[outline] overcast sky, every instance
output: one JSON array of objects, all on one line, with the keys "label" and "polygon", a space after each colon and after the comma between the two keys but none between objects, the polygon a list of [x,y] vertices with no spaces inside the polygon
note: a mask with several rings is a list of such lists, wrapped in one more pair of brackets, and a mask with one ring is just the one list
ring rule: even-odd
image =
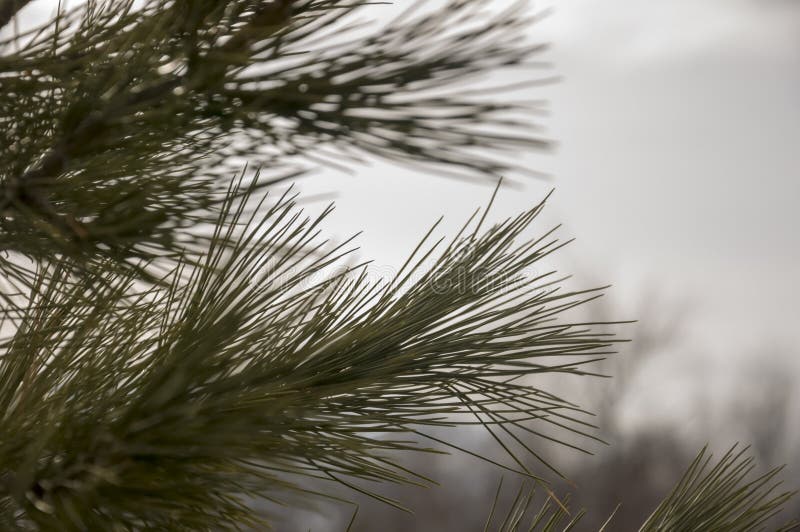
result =
[{"label": "overcast sky", "polygon": [[[566,224],[565,234],[579,238],[567,253],[571,260],[599,281],[612,281],[621,300],[633,302],[645,282],[671,299],[693,303],[692,329],[719,349],[755,346],[765,338],[770,342],[795,341],[800,329],[800,282],[800,246],[796,232],[800,224],[800,80],[800,2],[769,0],[677,0],[668,2],[568,0],[553,2],[555,11],[531,35],[553,43],[550,58],[564,81],[547,89],[531,89],[531,97],[547,96],[551,100],[548,134],[560,144],[551,156],[530,156],[531,164],[552,174],[552,182],[529,181],[524,190],[502,192],[494,215],[498,219],[527,207],[555,185],[551,217]],[[347,232],[366,229],[362,242],[364,255],[389,264],[398,264],[430,222],[443,213],[455,224],[488,196],[487,188],[432,178],[378,164],[359,172],[360,180],[326,175],[340,192],[335,228]]]},{"label": "overcast sky", "polygon": [[800,3],[750,0],[716,0],[656,2],[572,0],[560,3],[547,28],[555,48],[554,60],[567,79],[553,93],[552,133],[562,144],[554,164],[562,210],[585,250],[596,254],[598,261],[621,273],[616,283],[625,285],[624,271],[662,282],[678,297],[690,297],[697,305],[697,324],[720,348],[737,347],[737,342],[758,343],[762,337],[793,337],[800,331],[800,281],[800,243],[796,232],[800,224],[800,67]]},{"label": "overcast sky", "polygon": [[[696,408],[697,393],[718,389],[721,403],[742,395],[741,383],[746,380],[756,395],[773,384],[754,371],[772,364],[784,364],[797,376],[800,357],[800,239],[800,29],[800,0],[674,0],[667,2],[632,0],[563,0],[549,3],[555,12],[531,31],[532,37],[553,43],[549,58],[564,81],[545,90],[531,89],[530,98],[545,96],[551,100],[546,132],[560,145],[552,155],[527,155],[531,165],[552,174],[552,181],[527,181],[524,189],[502,191],[491,216],[497,220],[516,213],[539,200],[553,186],[556,190],[542,228],[563,221],[563,235],[577,237],[564,254],[569,268],[593,282],[614,284],[608,295],[620,318],[647,318],[636,314],[654,296],[677,309],[686,308],[683,338],[642,379],[638,394],[629,401],[631,424],[652,418],[653,409],[665,409],[665,396],[674,401],[671,411],[683,420]],[[309,189],[333,188],[339,191],[332,227],[342,235],[365,229],[360,241],[363,255],[385,266],[398,266],[432,221],[445,213],[452,229],[489,196],[488,188],[424,176],[377,163],[350,178],[329,174],[304,186]]]}]

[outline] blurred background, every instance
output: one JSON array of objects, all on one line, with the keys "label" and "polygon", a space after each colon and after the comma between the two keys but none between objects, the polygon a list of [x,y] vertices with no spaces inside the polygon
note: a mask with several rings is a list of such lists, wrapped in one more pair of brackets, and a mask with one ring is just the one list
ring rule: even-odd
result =
[{"label": "blurred background", "polygon": [[[519,153],[528,168],[547,174],[541,178],[521,177],[500,192],[488,218],[499,221],[536,203],[551,189],[556,190],[538,226],[542,232],[561,222],[560,235],[577,239],[553,260],[581,286],[613,284],[602,301],[587,310],[595,319],[637,321],[619,332],[633,341],[603,368],[615,378],[566,382],[598,416],[597,422],[609,447],[595,446],[593,458],[553,447],[552,452],[575,486],[565,485],[558,493],[573,492],[573,506],[591,510],[580,529],[595,530],[621,502],[612,530],[634,530],[654,508],[704,443],[719,455],[737,441],[752,445],[760,466],[788,464],[785,479],[796,490],[800,485],[800,239],[800,2],[794,0],[678,0],[667,2],[624,0],[567,0],[533,3],[535,10],[550,11],[531,31],[531,40],[551,43],[541,70],[496,73],[491,82],[506,83],[560,76],[559,82],[515,91],[514,98],[548,101],[542,132],[557,143],[552,153]],[[375,260],[377,271],[393,271],[439,215],[445,215],[445,232],[452,233],[476,207],[486,204],[492,185],[456,182],[376,162],[346,175],[331,170],[301,184],[309,192],[336,190],[337,208],[330,225],[341,237],[361,230],[361,256]],[[478,530],[488,514],[501,474],[469,456],[447,458],[419,457],[416,466],[442,483],[441,489],[391,491],[418,513],[413,517],[362,499],[355,530]],[[342,508],[339,522],[304,514],[293,522],[317,530],[339,530],[348,523],[353,509]],[[487,454],[497,447],[482,431],[463,437]],[[372,7],[372,16],[388,19],[404,2]],[[800,516],[800,501],[795,501],[790,514]],[[511,3],[495,0],[499,9]]]},{"label": "blurred background", "polygon": [[[497,85],[560,76],[560,80],[517,90],[506,97],[549,102],[540,118],[543,134],[556,142],[552,152],[515,154],[526,168],[542,173],[541,177],[509,176],[488,217],[499,221],[539,202],[550,189],[556,190],[537,227],[542,233],[559,222],[563,238],[577,238],[554,261],[561,271],[574,274],[575,286],[613,285],[601,301],[585,310],[591,319],[639,321],[618,330],[633,341],[601,368],[614,379],[575,379],[558,384],[595,411],[601,436],[611,445],[594,445],[592,457],[553,446],[545,451],[570,477],[556,492],[573,494],[573,506],[591,509],[581,529],[593,530],[622,502],[612,530],[630,530],[650,513],[705,442],[718,454],[737,441],[752,445],[760,465],[789,464],[785,477],[794,489],[800,487],[800,305],[800,238],[800,0],[675,0],[668,2],[632,0],[565,0],[532,3],[535,10],[550,11],[531,31],[531,41],[551,43],[540,68],[496,73],[489,82]],[[373,161],[346,171],[319,170],[299,184],[306,196],[335,193],[337,208],[326,229],[341,238],[362,230],[360,257],[374,260],[375,273],[395,271],[434,221],[445,214],[442,232],[452,234],[477,206],[486,205],[494,184],[459,181]],[[414,517],[362,497],[354,530],[478,530],[484,525],[501,476],[496,469],[468,456],[410,456],[409,465],[442,483],[442,488],[381,490],[416,510]],[[320,514],[287,511],[282,529],[343,530],[354,511],[348,505],[322,505]],[[482,430],[466,431],[460,437],[481,455],[496,453],[496,446]],[[386,21],[409,4],[402,1],[368,7],[364,15]],[[56,2],[35,1],[24,14],[32,20],[50,13]],[[795,500],[792,515],[800,515],[800,501]],[[494,0],[500,10],[511,0]],[[506,478],[510,489],[519,480]]]}]

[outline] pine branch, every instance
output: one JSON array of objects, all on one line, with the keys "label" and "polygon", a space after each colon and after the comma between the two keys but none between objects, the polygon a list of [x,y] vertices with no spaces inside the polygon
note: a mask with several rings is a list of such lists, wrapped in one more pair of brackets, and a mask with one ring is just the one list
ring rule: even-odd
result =
[{"label": "pine branch", "polygon": [[[700,452],[671,493],[659,506],[641,527],[640,532],[649,532],[673,530],[699,531],[739,531],[764,530],[764,524],[776,516],[795,493],[787,491],[778,491],[781,483],[775,479],[783,468],[775,468],[753,479],[754,459],[746,454],[749,449],[745,447],[739,451],[735,445],[715,464],[711,464],[712,456],[705,448]],[[796,521],[779,528],[784,531],[797,529],[800,525]]]},{"label": "pine branch", "polygon": [[[463,90],[475,77],[528,62],[543,47],[527,45],[522,37],[535,18],[523,16],[521,3],[493,15],[483,1],[454,1],[417,19],[407,15],[363,37],[364,29],[349,22],[364,3],[336,0],[262,2],[205,0],[180,1],[152,0],[139,9],[129,0],[121,2],[88,2],[31,31],[0,44],[0,144],[8,147],[0,155],[1,246],[40,263],[56,255],[71,257],[83,266],[112,255],[119,262],[176,255],[187,244],[203,245],[189,229],[214,219],[207,214],[224,196],[224,185],[242,156],[263,169],[262,186],[301,174],[304,160],[328,162],[327,144],[336,157],[352,157],[353,149],[405,164],[464,169],[469,176],[497,176],[515,169],[516,154],[497,158],[489,154],[547,147],[547,142],[527,133],[532,114],[519,104],[494,102]],[[13,269],[9,261],[0,261],[6,273]]]},{"label": "pine branch", "polygon": [[498,515],[502,520],[495,526],[495,515],[499,513],[498,508],[502,491],[502,480],[501,480],[486,523],[483,531],[495,530],[499,532],[517,532],[524,530],[531,532],[568,532],[579,524],[586,512],[582,510],[571,516],[568,511],[563,505],[552,496],[548,496],[538,510],[534,506],[534,498],[537,493],[535,487],[523,484],[519,489],[504,517]]},{"label": "pine branch", "polygon": [[[574,405],[546,391],[535,376],[552,373],[585,374],[582,366],[605,355],[615,340],[557,319],[561,311],[595,296],[595,292],[560,292],[549,274],[527,279],[524,272],[560,246],[552,239],[513,243],[541,211],[542,205],[482,232],[465,230],[439,253],[430,269],[423,269],[423,259],[436,257],[425,242],[393,281],[381,285],[369,282],[363,266],[328,275],[348,252],[347,244],[326,249],[317,236],[322,219],[304,220],[287,194],[250,219],[234,188],[202,266],[175,271],[164,283],[137,290],[136,275],[103,274],[102,283],[89,277],[76,282],[66,269],[56,266],[40,271],[26,315],[12,319],[17,332],[2,345],[0,373],[0,432],[16,436],[0,442],[0,470],[20,523],[34,523],[41,528],[79,529],[142,528],[230,529],[262,521],[243,500],[254,497],[280,501],[304,491],[296,476],[326,477],[390,503],[363,482],[420,483],[420,478],[395,463],[391,453],[430,450],[413,439],[428,428],[457,426],[475,416],[488,428],[501,429],[499,441],[523,475],[538,478],[516,455],[534,450],[529,444],[514,451],[514,433],[530,425],[584,439],[585,423]],[[502,418],[484,419],[493,408],[503,412]]]},{"label": "pine branch", "polygon": [[[326,479],[401,508],[368,484],[378,482],[426,485],[432,481],[394,461],[402,453],[458,450],[527,477],[551,496],[538,515],[527,515],[533,489],[521,489],[500,529],[573,527],[577,521],[547,487],[546,474],[559,470],[540,456],[536,443],[544,440],[582,451],[597,439],[583,409],[545,388],[541,375],[594,376],[588,365],[611,353],[616,339],[585,324],[565,322],[562,314],[601,295],[595,290],[566,292],[553,272],[530,277],[529,270],[562,246],[549,232],[535,241],[516,243],[542,209],[541,205],[484,231],[474,215],[452,241],[431,243],[432,229],[394,279],[372,283],[366,265],[343,268],[351,243],[331,247],[318,236],[329,209],[315,219],[302,218],[291,189],[278,198],[258,197],[264,187],[302,174],[308,165],[369,156],[475,179],[518,171],[518,150],[547,148],[549,142],[530,132],[537,108],[499,99],[505,88],[481,86],[480,76],[530,64],[545,47],[526,43],[523,35],[536,20],[519,1],[496,13],[486,0],[449,0],[440,8],[420,9],[418,3],[385,26],[357,24],[355,17],[366,3],[347,0],[148,0],[141,6],[124,1],[86,2],[29,31],[0,40],[0,289],[3,339],[0,343],[0,433],[14,436],[0,439],[0,528],[11,530],[212,530],[268,527],[270,519],[253,508],[254,498],[280,504],[313,495],[303,479]],[[749,481],[750,460],[731,450],[712,468],[702,452],[674,491],[643,525],[642,530],[748,530],[764,525],[792,495],[777,492],[776,470]],[[455,426],[481,424],[505,453],[504,460],[480,456],[439,433]],[[0,0],[0,29],[11,21],[29,0]],[[226,184],[243,157],[263,170]]]},{"label": "pine branch", "polygon": [[[762,475],[753,477],[754,459],[747,455],[748,448],[737,449],[736,444],[718,461],[712,464],[712,456],[705,448],[699,453],[675,487],[639,529],[640,532],[665,532],[669,531],[704,532],[745,532],[766,530],[765,525],[775,519],[796,492],[779,491],[781,484],[777,477],[783,468],[775,468]],[[512,532],[520,530],[539,531],[572,530],[586,513],[582,509],[561,529],[562,523],[570,514],[553,496],[549,496],[539,511],[534,508],[535,489],[524,485],[518,491],[497,530]],[[501,481],[485,527],[487,532],[495,522],[502,490]],[[774,529],[778,532],[800,529],[799,521],[793,521]],[[600,528],[600,532],[613,525],[615,511]]]}]

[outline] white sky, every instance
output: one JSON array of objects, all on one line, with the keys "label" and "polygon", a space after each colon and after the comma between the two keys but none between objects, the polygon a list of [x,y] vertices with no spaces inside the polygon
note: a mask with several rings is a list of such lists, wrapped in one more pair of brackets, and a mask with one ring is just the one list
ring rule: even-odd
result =
[{"label": "white sky", "polygon": [[[523,190],[505,190],[500,196],[492,217],[501,219],[533,204],[553,185],[556,189],[545,224],[565,222],[564,235],[578,237],[565,254],[571,268],[597,284],[614,283],[609,295],[622,320],[635,316],[642,299],[653,293],[678,306],[688,304],[682,343],[659,364],[660,386],[642,386],[630,402],[630,419],[651,419],[653,407],[670,409],[663,397],[678,397],[674,413],[680,417],[693,410],[693,395],[711,387],[737,394],[743,373],[728,366],[753,368],[779,362],[797,374],[800,336],[800,238],[800,39],[800,2],[773,0],[565,0],[551,3],[556,12],[531,33],[534,38],[553,42],[550,57],[565,81],[546,90],[531,89],[530,98],[546,95],[552,103],[547,132],[560,144],[554,155],[527,157],[533,167],[553,174],[552,182],[530,181]],[[444,213],[453,228],[490,195],[488,188],[417,175],[381,164],[358,171],[358,179],[327,175],[303,186],[339,190],[333,225],[342,236],[363,229],[362,254],[384,265],[398,265],[435,218]],[[771,383],[757,376],[749,381],[754,390]]]},{"label": "white sky", "polygon": [[[547,29],[555,46],[554,61],[567,80],[553,92],[552,133],[563,144],[553,165],[564,215],[585,246],[610,268],[637,271],[675,285],[678,297],[689,296],[701,306],[709,338],[723,345],[722,337],[753,342],[767,330],[771,336],[791,327],[800,330],[800,282],[800,242],[796,233],[800,220],[796,206],[800,193],[800,3],[750,0],[703,0],[666,2],[569,0],[559,3]],[[795,340],[797,331],[785,331]]]},{"label": "white sky", "polygon": [[[554,175],[552,183],[531,181],[523,191],[504,191],[494,214],[498,219],[527,207],[554,185],[553,220],[565,221],[568,233],[579,237],[568,255],[596,279],[614,281],[622,299],[639,292],[643,279],[663,287],[667,295],[698,305],[693,319],[707,340],[722,348],[756,344],[764,335],[796,339],[792,325],[800,325],[799,297],[800,245],[795,232],[800,220],[796,205],[800,195],[800,3],[750,0],[705,0],[660,2],[635,0],[568,0],[555,3],[555,12],[532,35],[553,43],[552,59],[565,80],[552,88],[531,91],[531,97],[549,96],[552,105],[547,129],[560,146],[552,156],[530,156],[531,164]],[[456,225],[473,207],[484,203],[488,189],[420,175],[378,164],[359,171],[359,180],[327,175],[322,187],[340,190],[336,226],[344,233],[364,229],[364,255],[389,264],[398,263],[431,221],[443,213]]]}]

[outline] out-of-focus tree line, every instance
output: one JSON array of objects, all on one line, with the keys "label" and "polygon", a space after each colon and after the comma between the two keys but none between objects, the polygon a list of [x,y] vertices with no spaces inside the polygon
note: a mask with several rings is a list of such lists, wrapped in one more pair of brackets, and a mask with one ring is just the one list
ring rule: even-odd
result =
[{"label": "out-of-focus tree line", "polygon": [[[594,444],[591,458],[554,444],[545,452],[548,459],[564,465],[566,479],[558,485],[557,494],[563,496],[573,514],[583,507],[589,509],[575,529],[590,531],[598,530],[613,513],[608,530],[636,530],[683,475],[684,469],[704,443],[716,441],[721,433],[749,444],[761,472],[775,465],[800,463],[800,427],[794,406],[798,404],[796,368],[791,364],[792,347],[773,346],[768,353],[755,351],[734,355],[724,375],[725,383],[709,382],[708,356],[693,352],[681,341],[691,317],[691,306],[658,294],[656,289],[648,290],[633,314],[641,318],[629,327],[632,341],[620,348],[620,353],[602,362],[600,372],[610,377],[604,384],[592,379],[563,379],[559,384],[594,408],[601,438],[610,445]],[[395,488],[386,493],[413,508],[412,515],[361,496],[353,530],[399,532],[411,530],[461,531],[478,529],[495,501],[501,479],[500,509],[511,507],[519,481],[476,458],[464,455],[446,457],[416,453],[405,460],[409,468],[428,473],[441,484],[429,489]],[[692,396],[691,429],[675,424],[674,417],[666,414],[671,398],[663,398],[664,410],[652,412],[653,422],[646,424],[626,421],[626,412],[640,394],[643,373],[655,362],[673,366],[688,357],[697,359],[697,369],[677,388]],[[321,513],[291,509],[283,513],[289,528],[324,532],[345,529],[355,510],[349,505],[331,504]],[[499,457],[494,441],[480,429],[462,431],[460,443],[483,456]],[[603,322],[624,313],[604,302],[591,306],[589,321]],[[791,499],[780,516],[767,524],[767,530],[783,525],[787,516],[800,516],[800,500]],[[787,488],[800,489],[800,474],[791,467],[783,473]],[[715,455],[727,449],[714,447]],[[539,493],[540,504],[547,494]]]}]

